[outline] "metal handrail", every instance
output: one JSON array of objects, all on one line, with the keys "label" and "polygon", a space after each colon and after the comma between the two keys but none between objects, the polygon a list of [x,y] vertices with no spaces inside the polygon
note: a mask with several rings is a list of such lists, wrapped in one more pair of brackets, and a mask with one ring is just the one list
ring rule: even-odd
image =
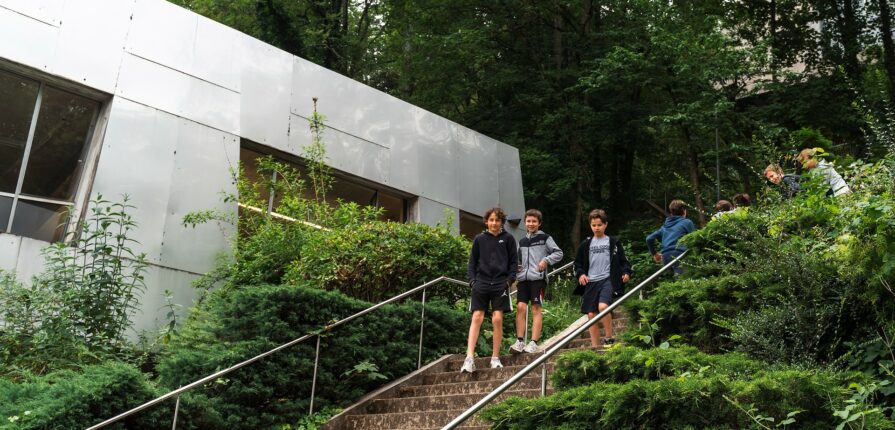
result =
[{"label": "metal handrail", "polygon": [[[95,430],[120,420],[136,413],[209,382],[268,356],[295,345],[311,338],[317,335],[317,349],[319,357],[319,341],[322,334],[371,312],[381,307],[412,295],[442,281],[467,287],[470,283],[445,276],[442,276],[363,310],[350,316],[323,327],[318,332],[310,333],[239,363],[193,382],[104,421],[90,427],[86,430]],[[313,412],[313,387],[311,406]],[[316,359],[315,361],[315,381],[316,383]]]},{"label": "metal handrail", "polygon": [[[330,331],[335,328],[367,314],[385,305],[395,302],[422,291],[422,314],[420,334],[420,344],[418,358],[418,368],[422,363],[422,342],[424,327],[426,288],[443,281],[457,285],[468,286],[467,282],[444,276],[442,276],[363,310],[350,316],[325,326],[317,332],[310,333],[251,358],[186,385],[90,427],[86,430],[93,430],[101,428],[160,403],[173,397],[177,397],[178,404],[175,408],[175,427],[176,425],[176,415],[179,408],[179,396],[184,393],[273,354],[316,336],[317,340],[315,358],[314,374],[312,380],[312,387],[310,413],[313,413],[314,394],[316,386],[316,376],[318,363],[321,334]],[[572,261],[549,273],[548,277],[567,269],[573,265]],[[526,315],[526,335],[528,324],[528,315]]]},{"label": "metal handrail", "polygon": [[[545,362],[572,340],[578,337],[623,302],[637,292],[671,267],[688,253],[685,251],[638,285],[629,291],[579,328],[575,330],[546,351],[539,357],[511,377],[457,417],[442,428],[442,430],[452,430],[461,424],[537,367],[543,365],[542,378],[546,378],[546,367]],[[545,380],[542,380],[542,395],[545,395]]]}]

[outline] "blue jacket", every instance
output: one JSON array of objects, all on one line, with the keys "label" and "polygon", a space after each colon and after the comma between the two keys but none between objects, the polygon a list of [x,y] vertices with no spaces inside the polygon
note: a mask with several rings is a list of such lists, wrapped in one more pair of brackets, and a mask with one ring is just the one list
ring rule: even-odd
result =
[{"label": "blue jacket", "polygon": [[668,216],[662,227],[646,237],[647,245],[651,254],[655,254],[656,250],[654,242],[658,239],[661,243],[661,252],[663,255],[674,252],[682,252],[687,248],[678,244],[679,239],[689,233],[695,231],[695,226],[693,222],[687,218],[680,216]]}]

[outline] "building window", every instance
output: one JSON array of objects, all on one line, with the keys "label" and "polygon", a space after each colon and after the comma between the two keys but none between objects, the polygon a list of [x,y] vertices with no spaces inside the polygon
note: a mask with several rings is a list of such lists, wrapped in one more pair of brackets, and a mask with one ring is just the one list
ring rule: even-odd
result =
[{"label": "building window", "polygon": [[[379,189],[373,185],[365,185],[336,174],[332,189],[326,194],[326,200],[333,205],[338,201],[353,202],[363,206],[375,206],[383,209],[379,219],[385,221],[391,221],[404,223],[408,221],[408,205],[406,199],[387,190]],[[242,146],[240,154],[240,159],[242,166],[242,171],[246,178],[253,182],[260,181],[257,160],[266,155],[256,151]],[[279,203],[282,196],[278,196],[268,190],[262,190],[262,196],[267,202],[267,207],[261,209],[273,211]],[[307,179],[306,167],[299,162],[291,162],[278,158],[278,161],[285,163],[298,170],[303,177]],[[306,198],[313,198],[313,191],[307,187],[304,191]]]},{"label": "building window", "polygon": [[62,238],[65,215],[74,204],[78,183],[84,166],[88,140],[95,124],[100,103],[48,85],[44,83],[0,70],[0,173],[0,231],[47,241],[56,241]]},{"label": "building window", "polygon": [[462,211],[460,211],[459,227],[461,235],[471,240],[477,235],[485,230],[484,222],[481,215],[477,215]]}]

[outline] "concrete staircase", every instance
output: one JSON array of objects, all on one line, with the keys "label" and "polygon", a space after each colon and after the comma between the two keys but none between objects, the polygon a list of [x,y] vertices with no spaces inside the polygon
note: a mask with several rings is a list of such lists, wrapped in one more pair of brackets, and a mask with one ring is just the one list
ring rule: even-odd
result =
[{"label": "concrete staircase", "polygon": [[[421,369],[369,394],[322,426],[324,430],[411,429],[422,430],[439,429],[449,422],[538,357],[539,353],[501,356],[505,368],[489,369],[490,357],[475,358],[477,370],[474,374],[459,373],[464,358],[462,354],[445,356]],[[511,396],[532,397],[539,396],[541,391],[541,369],[535,369],[496,399],[493,404]],[[591,349],[589,336],[586,332],[565,346],[564,350],[581,349]],[[489,428],[489,424],[478,417],[473,417],[457,428],[467,430]],[[621,315],[612,321],[616,337],[624,331],[628,320]],[[553,370],[556,354],[546,363],[548,376],[547,393],[553,393],[549,378]],[[560,339],[563,333],[543,343],[541,351]],[[583,318],[565,332],[569,332],[585,322]]]}]

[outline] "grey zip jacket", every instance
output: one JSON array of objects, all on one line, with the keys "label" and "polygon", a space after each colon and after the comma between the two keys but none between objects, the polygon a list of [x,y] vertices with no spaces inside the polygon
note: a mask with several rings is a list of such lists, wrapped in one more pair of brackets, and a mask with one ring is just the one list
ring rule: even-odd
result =
[{"label": "grey zip jacket", "polygon": [[517,275],[517,281],[547,280],[547,270],[542,272],[538,270],[538,264],[542,261],[546,261],[549,267],[561,261],[563,257],[563,252],[557,245],[551,236],[540,230],[533,234],[527,233],[519,242],[518,260],[521,268]]}]

